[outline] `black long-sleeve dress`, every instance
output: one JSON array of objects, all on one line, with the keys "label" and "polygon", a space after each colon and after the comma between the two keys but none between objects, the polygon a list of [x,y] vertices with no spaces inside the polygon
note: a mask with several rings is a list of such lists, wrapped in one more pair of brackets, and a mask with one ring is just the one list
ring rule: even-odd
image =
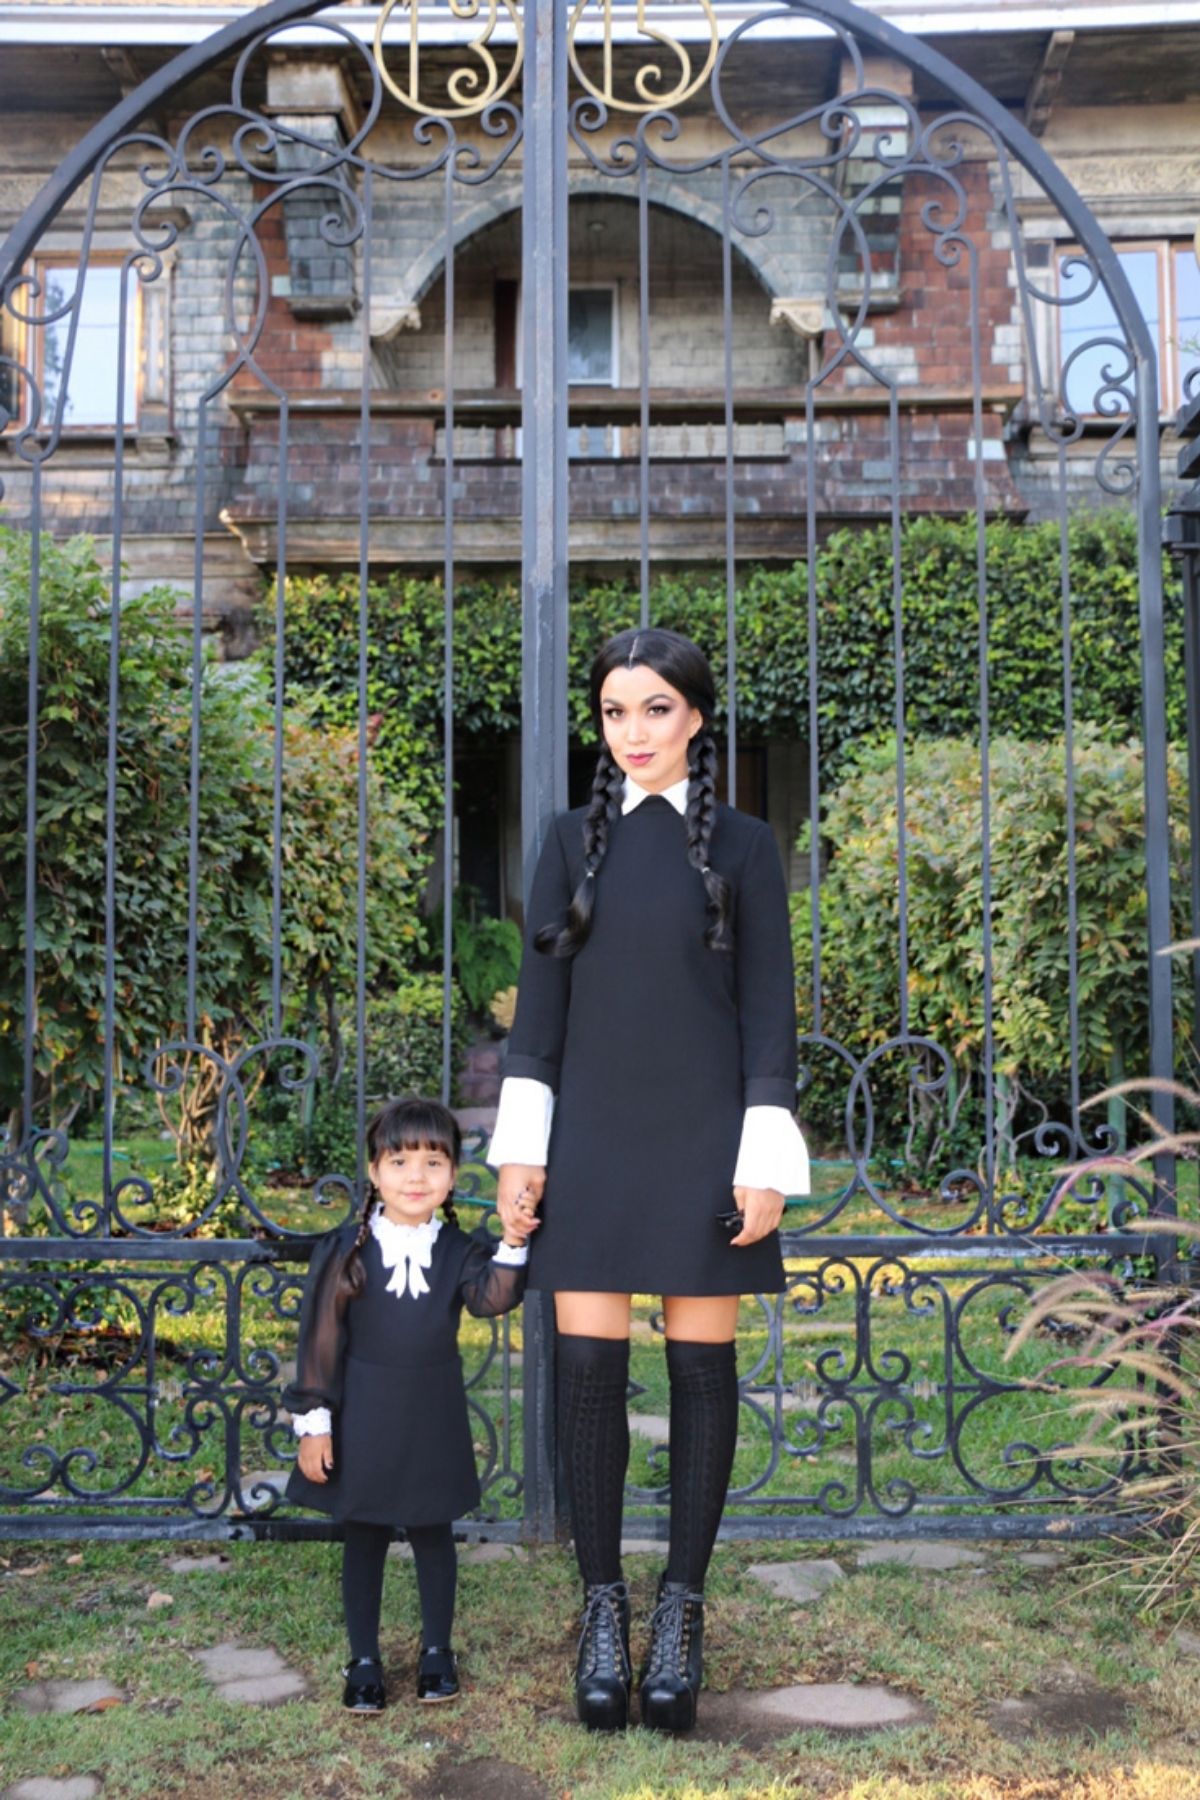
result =
[{"label": "black long-sleeve dress", "polygon": [[533,881],[517,1004],[504,1073],[543,1081],[557,1093],[540,1227],[531,1241],[530,1286],[539,1289],[701,1295],[779,1291],[785,1285],[777,1232],[753,1246],[734,1248],[716,1216],[732,1208],[732,1183],[747,1105],[795,1106],[797,1066],[794,977],[786,890],[778,848],[767,824],[719,804],[710,843],[710,864],[730,883],[734,950],[729,954],[706,947],[707,897],[701,874],[686,861],[686,822],[665,798],[653,794],[614,822],[595,886],[591,933],[574,958],[551,958],[533,948],[533,932],[550,922],[565,923],[571,897],[584,875],[583,807],[554,818]]},{"label": "black long-sleeve dress", "polygon": [[334,1467],[327,1484],[311,1483],[296,1465],[285,1488],[288,1500],[344,1520],[383,1524],[421,1525],[455,1520],[481,1500],[457,1337],[462,1307],[477,1317],[495,1317],[515,1307],[524,1294],[526,1267],[493,1262],[496,1243],[483,1229],[469,1236],[456,1225],[442,1224],[426,1277],[430,1291],[417,1297],[390,1292],[378,1241],[369,1235],[361,1252],[366,1284],[356,1299],[337,1296],[338,1276],[357,1234],[354,1224],[328,1234],[314,1249],[302,1304],[295,1380],[283,1391],[282,1404],[293,1415],[324,1406],[331,1411]]}]

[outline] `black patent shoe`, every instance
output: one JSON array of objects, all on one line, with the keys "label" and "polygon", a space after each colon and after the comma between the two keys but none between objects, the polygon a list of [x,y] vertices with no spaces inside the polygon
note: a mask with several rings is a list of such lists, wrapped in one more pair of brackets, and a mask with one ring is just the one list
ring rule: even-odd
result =
[{"label": "black patent shoe", "polygon": [[575,1673],[575,1695],[577,1715],[587,1730],[618,1731],[627,1728],[632,1677],[629,1649],[629,1596],[624,1581],[587,1587]]},{"label": "black patent shoe", "polygon": [[694,1727],[703,1670],[703,1594],[693,1591],[687,1583],[669,1582],[664,1578],[660,1583],[658,1604],[651,1620],[651,1644],[640,1682],[641,1723],[649,1729],[671,1732],[686,1732]]},{"label": "black patent shoe", "polygon": [[352,1659],[342,1670],[345,1681],[342,1702],[343,1708],[361,1716],[368,1716],[380,1713],[386,1705],[386,1693],[381,1662],[376,1658],[363,1658]]},{"label": "black patent shoe", "polygon": [[450,1647],[428,1647],[421,1650],[418,1668],[417,1685],[417,1697],[420,1702],[430,1704],[447,1702],[459,1697],[460,1687],[457,1672],[457,1656]]}]

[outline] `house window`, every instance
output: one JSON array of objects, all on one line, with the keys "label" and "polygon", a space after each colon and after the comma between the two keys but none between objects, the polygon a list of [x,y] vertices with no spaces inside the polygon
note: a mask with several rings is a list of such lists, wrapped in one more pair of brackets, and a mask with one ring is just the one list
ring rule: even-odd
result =
[{"label": "house window", "polygon": [[[1200,365],[1200,272],[1193,247],[1163,242],[1120,246],[1117,253],[1158,351],[1159,413],[1172,415],[1181,404],[1184,381],[1190,370]],[[1071,365],[1066,377],[1067,406],[1079,417],[1094,416],[1104,408],[1105,366],[1120,380],[1125,368],[1118,346],[1125,340],[1107,293],[1080,259],[1081,251],[1064,250],[1058,255],[1058,293],[1065,304],[1058,313],[1061,366]]]},{"label": "house window", "polygon": [[[616,290],[614,286],[592,287],[571,287],[568,298],[568,385],[615,388],[619,384]],[[607,457],[620,455],[620,428],[598,415],[595,419],[569,427],[569,454],[573,457]]]},{"label": "house window", "polygon": [[[42,391],[41,425],[51,425],[62,400],[64,428],[114,429],[117,421],[117,366],[121,319],[122,268],[118,263],[90,262],[84,270],[68,259],[39,259],[35,269],[42,288],[41,298],[20,308],[43,315],[58,311],[82,282],[73,355],[69,372],[66,367],[73,313],[69,311],[43,328],[32,328],[34,369]],[[137,419],[141,309],[140,284],[132,274],[127,278],[126,354],[123,415],[125,427],[135,428]]]}]

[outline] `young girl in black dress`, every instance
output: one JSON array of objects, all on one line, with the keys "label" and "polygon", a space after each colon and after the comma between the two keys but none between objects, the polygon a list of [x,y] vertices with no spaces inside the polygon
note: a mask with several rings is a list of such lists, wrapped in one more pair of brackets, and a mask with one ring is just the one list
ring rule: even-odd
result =
[{"label": "young girl in black dress", "polygon": [[524,1214],[507,1224],[499,1246],[484,1230],[469,1236],[457,1226],[452,1197],[462,1138],[454,1116],[436,1101],[409,1099],[389,1102],[371,1122],[367,1134],[370,1187],[360,1222],[326,1234],[313,1251],[301,1312],[296,1377],[281,1397],[299,1438],[298,1462],[285,1489],[289,1500],[327,1513],[345,1526],[342,1585],[349,1651],[342,1704],[356,1713],[378,1713],[386,1703],[378,1636],[385,1557],[396,1523],[404,1526],[414,1557],[423,1621],[416,1694],[422,1702],[451,1701],[459,1692],[456,1657],[451,1646],[457,1567],[451,1522],[481,1500],[456,1335],[462,1306],[476,1317],[494,1317],[516,1307],[524,1292],[529,1220]]},{"label": "young girl in black dress", "polygon": [[627,1724],[631,1687],[628,1598],[619,1558],[628,1437],[627,1402],[631,1294],[663,1294],[670,1389],[670,1548],[639,1686],[642,1724],[676,1732],[694,1724],[702,1670],[703,1583],[724,1504],[736,1441],[739,1395],[734,1342],[740,1294],[783,1289],[778,1227],[786,1195],[808,1192],[808,1159],[795,1121],[796,1027],[788,906],[780,856],[769,826],[716,800],[715,684],[707,660],[691,641],[667,630],[625,631],[604,645],[592,665],[591,705],[602,743],[589,804],[552,820],[533,881],[517,1004],[490,1161],[498,1170],[499,1217],[515,1227],[541,1207],[529,1282],[556,1295],[557,1423],[585,1601],[576,1677],[576,1709],[588,1727],[614,1730]]}]

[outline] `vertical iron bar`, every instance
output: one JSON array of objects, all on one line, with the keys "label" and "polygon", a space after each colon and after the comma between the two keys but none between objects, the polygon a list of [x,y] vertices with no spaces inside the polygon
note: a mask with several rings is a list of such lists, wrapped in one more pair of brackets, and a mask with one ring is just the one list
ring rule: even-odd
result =
[{"label": "vertical iron bar", "polygon": [[894,725],[896,736],[896,801],[897,815],[899,1030],[902,1038],[907,1036],[909,1026],[908,963],[909,952],[907,907],[908,903],[906,805],[906,704],[904,660],[902,542],[900,499],[900,458],[898,394],[895,382],[889,384],[888,432],[892,475],[891,494],[891,521],[894,682]]},{"label": "vertical iron bar", "polygon": [[[1166,1134],[1175,1128],[1174,1098],[1166,1087],[1173,1075],[1172,959],[1164,953],[1172,940],[1170,892],[1170,828],[1168,799],[1164,622],[1163,618],[1157,368],[1153,346],[1134,352],[1136,363],[1136,448],[1138,480],[1139,574],[1139,620],[1142,654],[1142,714],[1144,749],[1146,871],[1148,912],[1149,1075],[1160,1086],[1149,1094],[1149,1112]],[[1174,1151],[1162,1150],[1154,1157],[1156,1212],[1172,1217],[1176,1214]],[[1159,1264],[1161,1279],[1174,1280],[1179,1270],[1175,1252],[1165,1253]]]},{"label": "vertical iron bar", "polygon": [[129,280],[134,268],[127,258],[121,269],[117,347],[113,511],[111,554],[105,826],[105,931],[103,1032],[104,1052],[102,1203],[106,1230],[110,1229],[113,1192],[114,1085],[115,1059],[116,815],[122,584],[124,440]]},{"label": "vertical iron bar", "polygon": [[649,250],[647,149],[643,144],[640,155],[638,199],[639,217],[638,237],[639,371],[640,400],[639,476],[640,561],[639,565],[640,623],[643,628],[649,627],[649,446],[650,424],[649,385]]},{"label": "vertical iron bar", "polygon": [[996,1144],[994,1053],[994,1008],[992,903],[990,726],[989,639],[986,521],[986,492],[983,461],[982,365],[980,334],[978,258],[973,242],[965,245],[970,267],[969,295],[972,369],[972,439],[974,450],[977,609],[980,721],[981,887],[983,968],[985,1136],[984,1151],[988,1231],[995,1230],[998,1223],[995,1206]]},{"label": "vertical iron bar", "polygon": [[356,971],[356,1185],[360,1199],[365,1185],[365,1073],[366,1051],[365,997],[367,959],[366,922],[368,814],[368,677],[370,490],[371,253],[373,225],[373,172],[368,166],[363,176],[363,291],[360,318],[360,404],[358,666],[357,920]]},{"label": "vertical iron bar", "polygon": [[[1189,543],[1180,559],[1183,592],[1189,830],[1190,866],[1190,922],[1192,938],[1200,944],[1200,580],[1198,574],[1200,547]],[[1193,1049],[1200,1053],[1200,952],[1200,947],[1191,954],[1193,1002],[1192,1033]]]},{"label": "vertical iron bar", "polygon": [[277,1038],[282,1035],[282,856],[284,817],[283,807],[285,642],[286,620],[286,560],[289,410],[287,393],[280,394],[279,422],[275,605],[273,819],[272,838],[272,947],[271,1032]]},{"label": "vertical iron bar", "polygon": [[722,160],[723,191],[722,198],[722,274],[724,361],[725,478],[726,665],[727,675],[727,801],[731,808],[736,806],[737,786],[737,713],[735,507],[732,303],[731,195],[731,159],[727,154]]},{"label": "vertical iron bar", "polygon": [[189,825],[186,997],[186,1038],[190,1044],[196,1041],[197,1011],[198,903],[199,861],[199,801],[202,666],[203,657],[202,626],[204,571],[204,545],[207,439],[207,399],[202,397],[198,406],[196,454],[197,482],[194,514],[192,643],[190,757],[188,800]]},{"label": "vertical iron bar", "polygon": [[[526,909],[535,865],[550,818],[567,804],[568,488],[567,378],[567,98],[566,11],[559,0],[532,0],[526,16],[525,117],[523,184],[522,294],[524,342],[522,412],[522,841]],[[524,1433],[525,1531],[534,1540],[553,1538],[558,1524],[554,1389],[554,1330],[551,1297],[536,1293],[524,1305]]]},{"label": "vertical iron bar", "polygon": [[24,1068],[22,1142],[33,1159],[36,1011],[36,948],[38,727],[42,483],[40,459],[32,466],[28,679],[27,702],[27,779],[24,990]]},{"label": "vertical iron bar", "polygon": [[822,1027],[819,831],[820,784],[819,749],[817,566],[814,378],[810,374],[805,391],[805,499],[806,519],[805,540],[806,572],[809,752],[810,888],[811,966],[812,976],[812,1033],[820,1034]]},{"label": "vertical iron bar", "polygon": [[443,595],[444,599],[443,740],[444,785],[443,802],[443,982],[441,1098],[444,1105],[449,1103],[451,1087],[451,996],[453,949],[454,783],[453,656],[455,563],[454,558],[454,431],[455,427],[454,378],[455,251],[453,225],[455,158],[448,156],[445,169],[444,340],[444,554]]},{"label": "vertical iron bar", "polygon": [[1058,452],[1058,495],[1064,725],[1064,744],[1068,903],[1068,1007],[1071,1122],[1076,1141],[1075,1154],[1082,1154],[1080,1104],[1078,981],[1078,918],[1075,767],[1074,762],[1074,724],[1072,607],[1067,496],[1066,446],[1060,442]]}]

